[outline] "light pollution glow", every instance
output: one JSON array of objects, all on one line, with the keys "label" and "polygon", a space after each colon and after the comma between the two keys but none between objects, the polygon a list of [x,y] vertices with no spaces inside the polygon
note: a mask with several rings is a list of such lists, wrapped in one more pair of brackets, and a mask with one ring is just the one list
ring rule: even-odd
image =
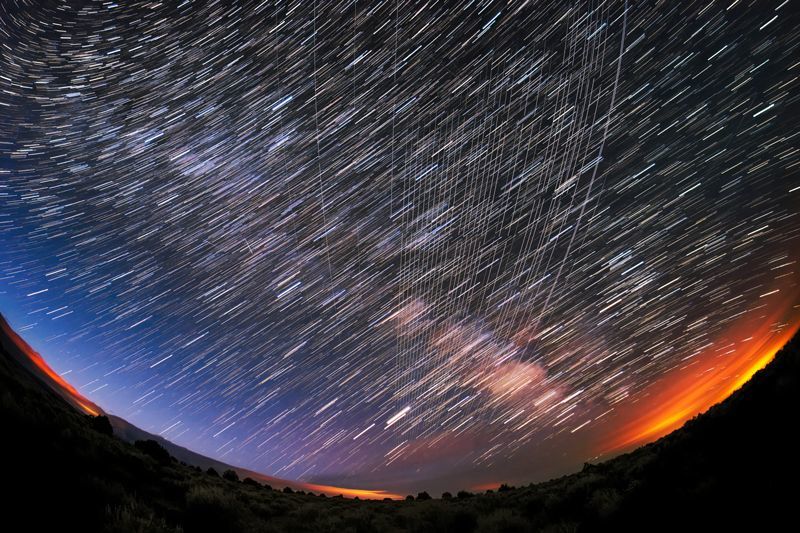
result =
[{"label": "light pollution glow", "polygon": [[74,387],[50,367],[41,355],[37,352],[14,331],[1,315],[0,318],[0,328],[16,346],[30,361],[34,365],[46,376],[51,380],[53,385],[59,388],[59,392],[74,405],[85,413],[95,416],[99,415],[104,412],[99,407],[84,396]]},{"label": "light pollution glow", "polygon": [[[51,368],[41,355],[37,352],[20,336],[14,331],[0,314],[0,328],[8,338],[35,367],[51,380],[49,384],[57,393],[74,406],[86,414],[97,416],[106,414],[102,409],[84,396],[71,384]],[[259,474],[254,472],[252,477],[268,483],[284,484],[298,490],[305,490],[332,496],[342,495],[346,497],[365,499],[402,499],[401,495],[381,490],[359,489],[300,482],[293,482]]]},{"label": "light pollution glow", "polygon": [[753,324],[737,324],[719,340],[736,339],[734,348],[721,355],[719,346],[729,347],[731,343],[717,342],[688,361],[686,365],[676,369],[648,388],[639,401],[624,406],[617,412],[618,426],[610,431],[600,448],[600,456],[622,451],[656,440],[681,426],[688,420],[727,398],[770,362],[787,341],[800,329],[800,323],[796,323],[777,332],[772,329],[774,324],[779,322],[799,306],[793,305],[797,296],[793,294],[784,299],[766,319],[753,329],[746,329]]}]

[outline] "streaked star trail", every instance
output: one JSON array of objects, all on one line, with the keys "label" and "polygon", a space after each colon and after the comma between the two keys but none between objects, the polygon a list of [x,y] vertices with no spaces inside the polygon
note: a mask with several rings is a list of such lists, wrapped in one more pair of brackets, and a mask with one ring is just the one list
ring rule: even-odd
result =
[{"label": "streaked star trail", "polygon": [[268,474],[315,483],[393,490],[463,487],[496,481],[525,482],[567,472],[590,458],[657,437],[724,397],[799,325],[797,258],[800,242],[800,132],[798,128],[800,17],[791,2],[406,2],[33,2],[18,0],[0,4],[0,309],[63,378],[98,405],[193,450]]}]

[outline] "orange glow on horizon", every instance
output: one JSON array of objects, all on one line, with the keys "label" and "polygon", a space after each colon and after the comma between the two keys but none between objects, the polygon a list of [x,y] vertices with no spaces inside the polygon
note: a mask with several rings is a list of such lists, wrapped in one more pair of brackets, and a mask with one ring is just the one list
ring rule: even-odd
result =
[{"label": "orange glow on horizon", "polygon": [[470,486],[471,490],[477,491],[496,490],[501,486],[501,482],[488,482],[486,483],[479,484],[471,487]]},{"label": "orange glow on horizon", "polygon": [[381,500],[385,498],[398,499],[403,499],[403,496],[382,490],[358,489],[344,488],[332,486],[304,483],[297,484],[304,487],[308,490],[323,493],[330,496],[336,496],[341,495],[353,498]]},{"label": "orange glow on horizon", "polygon": [[242,469],[241,474],[268,484],[275,487],[283,487],[287,486],[295,490],[301,490],[324,494],[328,496],[343,496],[353,498],[357,497],[361,499],[380,500],[387,498],[396,499],[404,499],[402,495],[378,489],[358,489],[295,481],[286,480],[250,470]]},{"label": "orange glow on horizon", "polygon": [[[98,416],[104,413],[101,408],[89,400],[50,367],[42,357],[23,339],[14,331],[0,314],[0,328],[16,346],[30,361],[59,387],[63,393],[69,396],[77,407],[87,414]],[[291,482],[253,472],[253,477],[259,478],[266,482],[278,484],[283,483],[300,489],[318,492],[331,496],[341,495],[352,498],[357,497],[361,499],[382,499],[386,498],[403,499],[401,495],[382,490],[360,489],[347,488],[298,482]]]},{"label": "orange glow on horizon", "polygon": [[102,409],[85,397],[76,389],[49,366],[39,353],[34,350],[27,342],[18,335],[2,317],[0,317],[0,326],[5,333],[9,338],[26,357],[59,387],[63,392],[69,396],[82,411],[93,416],[97,416],[103,413]]},{"label": "orange glow on horizon", "polygon": [[[769,330],[774,320],[766,320],[764,325],[750,335],[746,345],[739,343],[734,354],[721,356],[712,350],[696,356],[695,363],[674,371],[649,388],[642,400],[628,407],[620,407],[620,419],[625,420],[601,446],[601,455],[624,451],[634,446],[653,441],[680,427],[686,421],[727,398],[751,378],[756,372],[765,367],[800,328],[800,322],[778,333]],[[731,336],[741,338],[737,333],[740,329],[734,328]]]}]

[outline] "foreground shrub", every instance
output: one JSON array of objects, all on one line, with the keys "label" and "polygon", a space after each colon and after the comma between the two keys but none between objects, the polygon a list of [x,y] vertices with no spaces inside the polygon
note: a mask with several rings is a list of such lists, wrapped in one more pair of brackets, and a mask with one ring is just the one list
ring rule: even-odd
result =
[{"label": "foreground shrub", "polygon": [[136,440],[134,446],[144,453],[150,456],[161,464],[169,464],[171,461],[171,457],[167,450],[154,440],[150,439],[146,440]]},{"label": "foreground shrub", "polygon": [[184,522],[184,526],[187,533],[237,533],[245,530],[245,519],[249,514],[246,508],[232,496],[218,487],[204,486],[195,486],[190,489],[186,498],[186,510]]}]

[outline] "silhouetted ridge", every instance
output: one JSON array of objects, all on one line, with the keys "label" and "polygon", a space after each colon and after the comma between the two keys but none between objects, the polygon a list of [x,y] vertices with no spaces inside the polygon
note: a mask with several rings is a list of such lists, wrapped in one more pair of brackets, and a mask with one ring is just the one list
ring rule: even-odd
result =
[{"label": "silhouetted ridge", "polygon": [[87,531],[215,531],[338,531],[578,531],[767,529],[794,521],[794,486],[798,475],[797,438],[793,436],[800,402],[800,341],[796,335],[776,356],[774,360],[726,400],[660,440],[604,463],[584,465],[582,472],[523,488],[503,485],[496,492],[479,494],[462,491],[434,500],[424,491],[406,501],[360,501],[343,498],[325,498],[293,490],[276,491],[232,469],[189,466],[174,458],[159,439],[138,438],[135,446],[110,434],[113,418],[85,416],[10,355],[13,345],[3,336],[0,363],[0,409],[4,426],[3,453],[6,484],[6,524],[24,524],[27,530],[64,529]]}]

